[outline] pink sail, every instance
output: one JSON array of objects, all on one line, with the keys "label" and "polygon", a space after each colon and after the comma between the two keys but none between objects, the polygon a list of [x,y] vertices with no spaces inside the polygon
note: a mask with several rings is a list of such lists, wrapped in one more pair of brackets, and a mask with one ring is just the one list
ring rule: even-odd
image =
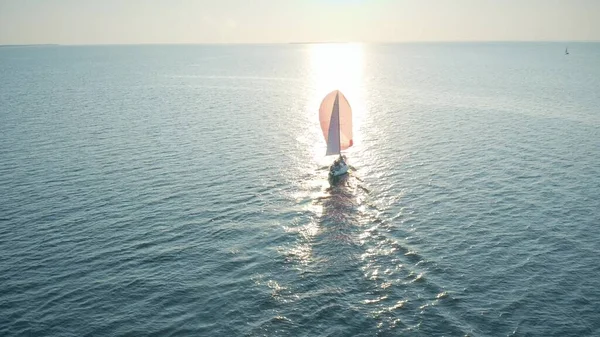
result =
[{"label": "pink sail", "polygon": [[323,132],[324,137],[327,143],[327,151],[326,155],[332,155],[337,154],[353,145],[352,134],[352,110],[345,96],[340,91],[336,90],[327,95],[323,100],[320,106],[319,113],[320,124]]}]

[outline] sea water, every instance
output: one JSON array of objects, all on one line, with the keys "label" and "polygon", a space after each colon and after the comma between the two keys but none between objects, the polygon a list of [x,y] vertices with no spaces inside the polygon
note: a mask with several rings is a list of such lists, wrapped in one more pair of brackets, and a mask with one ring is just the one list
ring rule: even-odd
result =
[{"label": "sea water", "polygon": [[[0,336],[586,336],[600,334],[600,43],[568,43],[569,55],[564,54],[566,43],[427,43],[383,45],[356,44],[4,47],[0,49]],[[328,166],[335,158],[327,157],[318,119],[319,100],[335,88],[343,91],[353,108],[354,146],[345,153],[353,170],[342,184],[331,187],[327,181]]]}]

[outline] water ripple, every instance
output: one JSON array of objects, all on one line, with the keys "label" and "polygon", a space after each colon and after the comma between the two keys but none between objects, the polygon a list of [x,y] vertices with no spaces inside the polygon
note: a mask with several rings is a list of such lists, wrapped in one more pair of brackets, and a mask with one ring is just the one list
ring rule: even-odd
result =
[{"label": "water ripple", "polygon": [[598,276],[600,186],[598,98],[598,44],[578,44],[571,58],[553,57],[556,44],[361,45],[362,76],[351,100],[356,111],[356,145],[347,153],[352,169],[348,180],[332,188],[327,181],[328,158],[323,158],[324,147],[316,113],[322,83],[317,83],[310,46],[145,46],[14,48],[0,51],[0,251],[0,336],[99,336],[144,335],[157,336],[438,336],[530,335],[535,336],[591,336],[600,334]]}]

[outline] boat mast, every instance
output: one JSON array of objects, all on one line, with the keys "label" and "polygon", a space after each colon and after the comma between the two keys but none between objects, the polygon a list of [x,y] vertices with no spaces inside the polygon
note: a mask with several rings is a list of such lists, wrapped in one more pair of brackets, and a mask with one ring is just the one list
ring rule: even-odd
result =
[{"label": "boat mast", "polygon": [[339,91],[336,95],[335,103],[337,103],[338,107],[337,130],[338,128],[338,144],[339,154],[339,158],[342,158],[341,151],[341,123],[339,113]]}]

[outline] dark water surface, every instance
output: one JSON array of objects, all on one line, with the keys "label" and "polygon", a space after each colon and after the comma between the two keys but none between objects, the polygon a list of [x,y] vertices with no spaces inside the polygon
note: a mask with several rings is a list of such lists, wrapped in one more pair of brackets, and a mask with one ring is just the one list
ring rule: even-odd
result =
[{"label": "dark water surface", "polygon": [[[563,43],[493,43],[477,44],[171,46],[128,46],[1,48],[0,57],[0,336],[17,336],[595,336],[600,335],[600,57],[600,43],[569,44],[570,56],[565,56]],[[342,89],[354,108],[355,146],[346,154],[355,169],[344,184],[331,189],[327,182],[327,157],[317,118],[318,102],[332,89]]]}]

